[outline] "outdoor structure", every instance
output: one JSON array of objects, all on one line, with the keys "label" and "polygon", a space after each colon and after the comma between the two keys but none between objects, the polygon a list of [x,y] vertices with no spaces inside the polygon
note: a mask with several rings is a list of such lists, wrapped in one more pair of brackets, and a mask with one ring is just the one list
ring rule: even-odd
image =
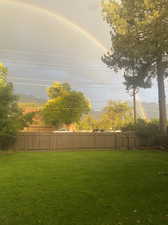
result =
[{"label": "outdoor structure", "polygon": [[23,132],[49,132],[55,130],[50,127],[48,127],[44,126],[40,113],[40,112],[42,108],[43,107],[39,106],[29,103],[25,104],[24,103],[20,103],[20,106],[23,112],[23,114],[31,113],[33,113],[31,112],[36,113],[33,119],[33,123],[27,127],[24,128]]},{"label": "outdoor structure", "polygon": [[138,144],[138,141],[135,135],[130,133],[131,134],[125,133],[113,133],[111,132],[107,133],[101,132],[103,133],[83,133],[73,132],[61,133],[63,132],[57,133],[29,133],[23,132],[25,133],[20,133],[17,138],[17,140],[14,146],[15,151],[20,150],[28,151],[39,150],[44,150],[53,151],[63,149],[117,149],[131,149],[135,148]]},{"label": "outdoor structure", "polygon": [[[43,121],[42,117],[40,113],[42,109],[42,106],[37,106],[30,103],[28,104],[20,104],[21,109],[23,110],[23,114],[32,113],[30,112],[36,113],[34,117],[33,118],[33,123],[27,127],[26,127],[21,131],[24,132],[36,132],[34,133],[42,132],[46,133],[47,132],[51,132],[57,129],[53,127],[45,125],[45,123]],[[64,125],[60,128],[65,128],[66,130],[75,131],[76,131],[76,127],[75,124],[70,124],[68,125]]]}]

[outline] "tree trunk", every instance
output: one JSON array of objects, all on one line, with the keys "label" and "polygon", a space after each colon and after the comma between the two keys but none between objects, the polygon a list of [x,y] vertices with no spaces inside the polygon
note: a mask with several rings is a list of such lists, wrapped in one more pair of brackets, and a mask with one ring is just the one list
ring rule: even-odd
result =
[{"label": "tree trunk", "polygon": [[[134,119],[134,123],[136,126],[137,118],[137,114],[136,99],[136,90],[135,81],[134,79],[134,83],[133,87],[134,85],[133,90],[133,105]],[[135,80],[135,71],[134,66],[135,68],[135,63],[133,60],[133,77]]]},{"label": "tree trunk", "polygon": [[136,103],[136,90],[134,87],[133,92],[133,104],[134,118],[134,124],[136,124],[137,120],[137,116]]},{"label": "tree trunk", "polygon": [[162,68],[162,64],[160,59],[157,64],[157,74],[158,90],[159,106],[159,111],[160,125],[160,129],[161,135],[166,135],[167,133],[167,121],[166,104],[166,97],[165,93],[164,76],[164,72]]}]

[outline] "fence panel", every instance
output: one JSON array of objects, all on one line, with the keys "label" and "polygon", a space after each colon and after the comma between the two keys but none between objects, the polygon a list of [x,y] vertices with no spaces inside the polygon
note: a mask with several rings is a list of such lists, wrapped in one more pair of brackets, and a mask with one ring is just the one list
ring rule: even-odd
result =
[{"label": "fence panel", "polygon": [[50,133],[30,133],[23,132],[25,133],[20,133],[17,138],[14,148],[16,150],[26,150],[24,151],[33,150],[47,150],[52,151],[60,149],[107,149],[105,148],[112,149],[130,149],[135,148],[137,144],[137,140],[136,136],[131,134],[117,133],[62,133],[54,133],[56,134]]}]

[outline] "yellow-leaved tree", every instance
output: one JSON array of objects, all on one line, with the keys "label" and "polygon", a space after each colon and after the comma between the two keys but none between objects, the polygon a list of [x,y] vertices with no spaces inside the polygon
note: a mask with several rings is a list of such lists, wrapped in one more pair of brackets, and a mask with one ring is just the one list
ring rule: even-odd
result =
[{"label": "yellow-leaved tree", "polygon": [[48,90],[49,101],[46,103],[42,112],[43,117],[44,121],[47,125],[50,125],[55,127],[58,128],[63,125],[69,125],[78,122],[83,114],[87,114],[90,110],[91,106],[88,100],[84,95],[82,92],[71,90],[70,85],[66,83],[61,84],[61,83],[56,82],[52,84],[52,85]]}]

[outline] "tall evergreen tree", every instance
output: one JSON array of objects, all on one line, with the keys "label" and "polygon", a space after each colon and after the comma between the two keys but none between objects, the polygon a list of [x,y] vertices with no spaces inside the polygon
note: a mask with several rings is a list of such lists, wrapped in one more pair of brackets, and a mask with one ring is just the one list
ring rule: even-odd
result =
[{"label": "tall evergreen tree", "polygon": [[[103,57],[103,61],[110,67],[116,69],[124,69],[127,88],[134,87],[144,87],[142,88],[150,87],[152,78],[156,78],[158,85],[159,108],[160,116],[160,130],[162,134],[166,134],[166,122],[167,118],[166,111],[166,102],[164,81],[168,74],[167,72],[168,68],[168,0],[123,0],[119,1],[115,0],[108,0],[103,2],[103,6],[104,18],[111,28],[111,33],[112,47],[111,52],[109,52]],[[130,76],[130,71],[134,72],[134,76]]]}]

